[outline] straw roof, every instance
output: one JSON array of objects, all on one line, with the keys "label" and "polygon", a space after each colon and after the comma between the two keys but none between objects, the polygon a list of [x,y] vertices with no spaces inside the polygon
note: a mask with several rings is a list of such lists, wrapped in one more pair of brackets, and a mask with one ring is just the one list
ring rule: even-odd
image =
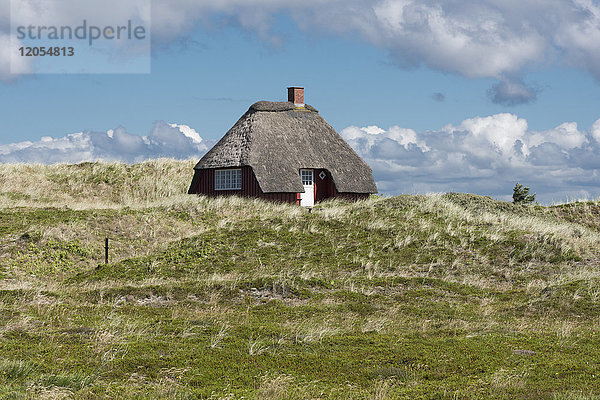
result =
[{"label": "straw roof", "polygon": [[304,192],[303,186],[299,175],[299,169],[325,169],[330,172],[338,192],[361,193],[376,193],[377,189],[373,179],[371,169],[320,115],[317,110],[308,105],[297,107],[292,102],[273,102],[261,101],[252,105],[249,109],[210,151],[195,166],[195,170],[247,166],[251,166],[263,192]]}]

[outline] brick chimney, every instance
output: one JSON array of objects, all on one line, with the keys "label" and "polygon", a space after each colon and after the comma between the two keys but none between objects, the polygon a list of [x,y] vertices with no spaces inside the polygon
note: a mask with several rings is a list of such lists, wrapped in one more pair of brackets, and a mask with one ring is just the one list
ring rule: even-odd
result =
[{"label": "brick chimney", "polygon": [[288,101],[293,103],[297,106],[304,106],[304,88],[302,87],[288,87]]}]

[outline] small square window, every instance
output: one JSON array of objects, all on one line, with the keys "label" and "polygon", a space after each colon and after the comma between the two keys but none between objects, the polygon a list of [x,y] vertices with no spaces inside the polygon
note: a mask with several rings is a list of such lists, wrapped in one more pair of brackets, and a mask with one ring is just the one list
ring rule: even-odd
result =
[{"label": "small square window", "polygon": [[313,185],[313,170],[300,170],[302,183],[304,185]]}]

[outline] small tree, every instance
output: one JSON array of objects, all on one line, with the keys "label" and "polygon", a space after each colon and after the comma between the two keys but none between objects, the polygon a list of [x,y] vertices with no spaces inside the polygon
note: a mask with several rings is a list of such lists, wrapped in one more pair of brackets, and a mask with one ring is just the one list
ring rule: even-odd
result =
[{"label": "small tree", "polygon": [[535,202],[535,192],[533,195],[529,195],[530,187],[525,187],[517,182],[513,190],[513,204],[529,204]]}]

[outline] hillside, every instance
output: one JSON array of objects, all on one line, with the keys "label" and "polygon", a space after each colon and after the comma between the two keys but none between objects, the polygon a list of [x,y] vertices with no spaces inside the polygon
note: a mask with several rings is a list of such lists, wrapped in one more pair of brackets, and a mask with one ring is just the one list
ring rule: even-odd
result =
[{"label": "hillside", "polygon": [[[549,207],[519,206],[471,194],[377,197],[357,203],[323,202],[310,213],[300,207],[239,198],[213,199],[184,195],[191,180],[193,161],[158,160],[130,166],[116,163],[87,163],[75,165],[0,165],[0,398],[337,399],[600,399],[600,203],[582,202]],[[104,265],[104,237],[110,237],[110,264]]]}]

